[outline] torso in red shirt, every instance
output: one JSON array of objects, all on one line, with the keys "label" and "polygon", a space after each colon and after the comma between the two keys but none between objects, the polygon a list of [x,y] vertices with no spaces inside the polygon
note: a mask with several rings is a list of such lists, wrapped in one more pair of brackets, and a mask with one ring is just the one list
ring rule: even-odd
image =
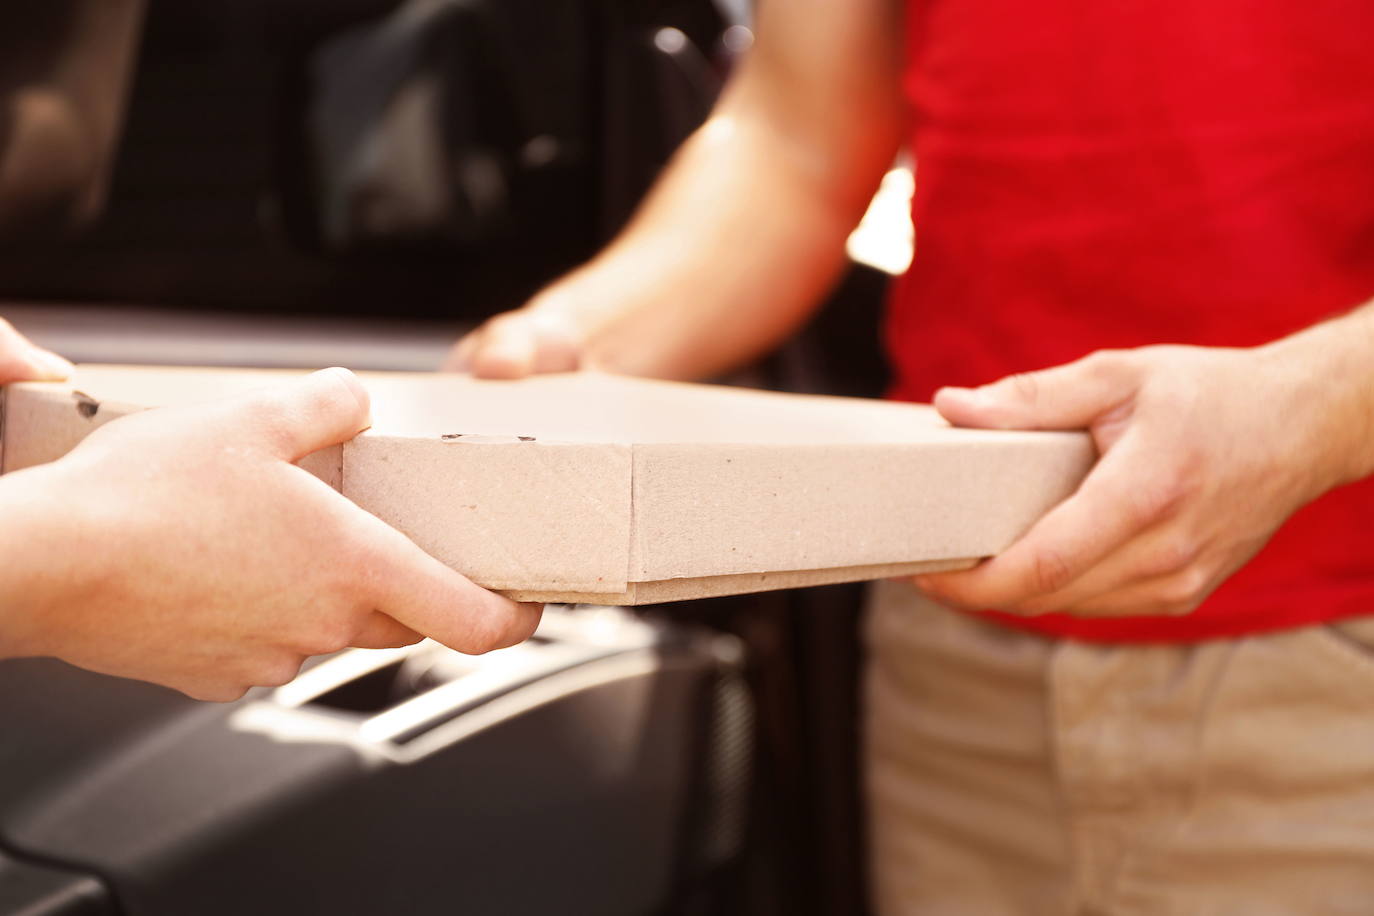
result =
[{"label": "torso in red shirt", "polygon": [[[1164,343],[1246,346],[1271,340],[1374,298],[1374,2],[1367,0],[1111,0],[918,0],[909,4],[907,92],[916,165],[916,258],[893,296],[887,337],[898,374],[896,397],[927,401],[938,385],[978,385],[1011,373],[1069,362],[1094,350]],[[1331,493],[1294,516],[1262,553],[1189,617],[1165,619],[1077,620],[1060,614],[1014,622],[1057,635],[1110,640],[1189,640],[1285,627],[1374,611],[1374,480]]]}]

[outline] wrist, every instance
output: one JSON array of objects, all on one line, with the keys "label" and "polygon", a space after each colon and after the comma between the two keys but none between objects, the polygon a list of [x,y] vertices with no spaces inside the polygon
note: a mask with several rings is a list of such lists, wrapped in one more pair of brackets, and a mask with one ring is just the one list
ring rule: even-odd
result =
[{"label": "wrist", "polygon": [[22,657],[47,654],[44,631],[54,599],[54,591],[63,578],[62,571],[56,568],[52,559],[68,555],[68,551],[54,544],[51,529],[51,514],[57,506],[48,506],[49,513],[44,512],[43,468],[35,468],[0,476],[0,555],[6,559],[0,566],[0,658]]},{"label": "wrist", "polygon": [[129,558],[119,550],[132,537],[128,513],[117,504],[103,505],[101,488],[82,488],[92,469],[72,466],[72,456],[0,476],[0,555],[6,559],[0,566],[0,657],[52,656],[63,658],[74,634],[79,631],[78,616],[115,588]]},{"label": "wrist", "polygon": [[1374,475],[1374,307],[1367,306],[1342,317],[1322,323],[1255,350],[1257,354],[1269,367],[1276,367],[1291,397],[1285,402],[1289,407],[1279,418],[1303,431],[1309,453],[1316,455],[1322,491]]}]

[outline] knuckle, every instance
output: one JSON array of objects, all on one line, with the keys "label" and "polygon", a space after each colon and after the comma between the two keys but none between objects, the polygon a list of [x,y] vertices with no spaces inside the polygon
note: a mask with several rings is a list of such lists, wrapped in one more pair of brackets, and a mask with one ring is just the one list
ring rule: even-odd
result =
[{"label": "knuckle", "polygon": [[1187,613],[1197,608],[1205,596],[1211,577],[1200,567],[1192,567],[1173,577],[1164,588],[1162,598],[1172,614]]},{"label": "knuckle", "polygon": [[967,596],[968,590],[965,586],[961,585],[961,580],[952,581],[946,576],[937,575],[933,577],[927,576],[916,579],[913,583],[926,597],[947,607],[963,608],[968,606]]},{"label": "knuckle", "polygon": [[519,605],[515,607],[486,614],[474,633],[472,654],[481,654],[515,645],[525,641],[532,635],[538,623],[539,610],[532,611],[530,606]]},{"label": "knuckle", "polygon": [[1195,566],[1184,574],[1184,584],[1189,600],[1195,604],[1200,602],[1206,595],[1211,587],[1212,577],[1208,570],[1200,566]]},{"label": "knuckle", "polygon": [[451,646],[466,655],[481,656],[500,648],[495,639],[483,630],[468,634],[458,645]]},{"label": "knuckle", "polygon": [[520,311],[504,313],[493,318],[481,328],[481,341],[486,348],[495,344],[513,339],[523,339],[531,335],[531,329],[525,316]]},{"label": "knuckle", "polygon": [[1187,441],[1173,445],[1170,461],[1170,470],[1165,479],[1173,488],[1190,494],[1196,489],[1206,465],[1206,454],[1203,448]]},{"label": "knuckle", "polygon": [[1138,348],[1133,351],[1142,361],[1153,361],[1168,356],[1169,345],[1163,344],[1150,344]]},{"label": "knuckle", "polygon": [[511,616],[511,622],[506,632],[507,645],[513,645],[525,642],[532,636],[537,628],[542,615],[543,605],[522,604],[518,606]]},{"label": "knuckle", "polygon": [[1116,371],[1129,362],[1130,358],[1129,351],[1108,348],[1095,351],[1084,357],[1081,364],[1089,374],[1103,373]]},{"label": "knuckle", "polygon": [[1056,601],[1050,601],[1031,599],[997,608],[1001,612],[1014,614],[1018,616],[1032,618],[1063,611],[1065,609]]},{"label": "knuckle", "polygon": [[481,655],[504,647],[509,644],[505,641],[510,622],[495,615],[485,615],[478,624],[474,627],[469,639],[470,648],[466,650],[468,654]]},{"label": "knuckle", "polygon": [[1192,537],[1180,535],[1168,539],[1159,545],[1146,571],[1147,575],[1164,575],[1179,572],[1188,569],[1198,558],[1202,548]]},{"label": "knuckle", "polygon": [[1028,405],[1033,405],[1037,403],[1040,397],[1041,389],[1040,381],[1035,373],[1018,373],[1008,377],[1007,384],[1018,399]]},{"label": "knuckle", "polygon": [[1195,484],[1193,476],[1180,468],[1164,474],[1157,480],[1149,482],[1134,491],[1129,508],[1132,520],[1142,525],[1174,517],[1195,491]]},{"label": "knuckle", "polygon": [[423,634],[452,649],[467,655],[482,655],[499,647],[501,623],[483,609],[470,607],[460,612],[458,618],[451,627],[427,627]]},{"label": "knuckle", "polygon": [[317,623],[312,630],[295,641],[291,649],[307,657],[311,656],[332,654],[346,648],[352,643],[354,634],[353,629],[341,623],[327,622],[329,623]]},{"label": "knuckle", "polygon": [[331,632],[318,635],[308,646],[305,655],[310,656],[332,655],[349,647],[354,640],[351,636],[340,633]]},{"label": "knuckle", "polygon": [[1087,374],[1096,374],[1110,369],[1120,363],[1122,359],[1122,351],[1114,349],[1100,349],[1090,353],[1081,360],[1080,364]]},{"label": "knuckle", "polygon": [[1073,571],[1063,554],[1056,550],[1043,548],[1035,553],[1032,562],[1032,582],[1038,594],[1044,594],[1057,591],[1073,580]]},{"label": "knuckle", "polygon": [[279,687],[291,682],[299,672],[303,659],[293,654],[265,661],[258,666],[253,682],[255,686],[274,688]]},{"label": "knuckle", "polygon": [[249,685],[224,681],[190,684],[178,688],[182,693],[195,700],[203,702],[222,703],[234,702],[242,698],[247,692]]},{"label": "knuckle", "polygon": [[529,316],[524,310],[516,309],[495,316],[489,323],[493,329],[503,331],[512,330],[523,332],[529,330]]},{"label": "knuckle", "polygon": [[350,645],[366,648],[397,648],[414,644],[420,641],[423,637],[391,616],[379,611],[372,611],[356,629],[350,641]]},{"label": "knuckle", "polygon": [[385,645],[378,645],[374,648],[401,648],[418,644],[426,638],[422,635],[413,631],[409,631],[395,630],[387,640]]},{"label": "knuckle", "polygon": [[1104,384],[1111,384],[1133,376],[1138,373],[1145,356],[1141,350],[1104,349],[1093,352],[1082,360],[1081,365],[1086,376],[1095,383]]},{"label": "knuckle", "polygon": [[[1154,343],[1137,347],[1127,351],[1132,357],[1137,365],[1143,369],[1157,370],[1167,368],[1179,358],[1188,348],[1171,344]],[[1177,369],[1177,364],[1172,367]]]},{"label": "knuckle", "polygon": [[1190,614],[1200,606],[1201,601],[1187,598],[1180,598],[1172,600],[1163,600],[1146,612],[1151,616],[1162,617],[1181,617]]}]

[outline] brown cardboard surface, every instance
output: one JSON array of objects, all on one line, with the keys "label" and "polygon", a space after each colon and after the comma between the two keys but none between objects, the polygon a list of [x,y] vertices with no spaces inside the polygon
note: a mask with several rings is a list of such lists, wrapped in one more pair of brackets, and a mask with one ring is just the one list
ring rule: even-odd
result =
[{"label": "brown cardboard surface", "polygon": [[546,603],[588,603],[622,605],[635,605],[744,594],[794,587],[803,587],[890,578],[969,568],[977,563],[977,559],[960,559],[898,564],[885,564],[828,569],[699,577],[628,583],[625,591],[618,594],[594,593],[545,592],[528,590],[508,590],[504,593],[519,601]]},{"label": "brown cardboard surface", "polygon": [[490,588],[566,592],[624,591],[629,558],[631,448],[624,444],[586,445],[519,441],[472,441],[365,434],[344,446],[344,492],[359,505],[393,524],[429,553]]},{"label": "brown cardboard surface", "polygon": [[[1095,458],[1086,434],[952,430],[930,408],[873,401],[788,395],[579,373],[493,383],[454,375],[362,373],[373,400],[374,427],[348,443],[307,458],[302,465],[478,583],[533,601],[641,603],[889,576],[967,564],[1005,548],[1039,516],[1072,492]],[[21,384],[7,390],[0,470],[7,471],[58,458],[101,423],[145,407],[187,404],[257,388],[289,376],[286,372],[82,366],[70,385]]]}]

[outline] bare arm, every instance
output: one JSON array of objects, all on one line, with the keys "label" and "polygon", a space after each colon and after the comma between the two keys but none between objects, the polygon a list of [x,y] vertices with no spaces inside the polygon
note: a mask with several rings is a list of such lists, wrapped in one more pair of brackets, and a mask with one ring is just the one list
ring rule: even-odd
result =
[{"label": "bare arm", "polygon": [[704,126],[684,145],[623,233],[597,258],[539,294],[524,309],[499,317],[459,345],[450,365],[502,377],[570,368],[581,360],[624,373],[683,378],[710,376],[775,346],[809,314],[843,266],[843,244],[894,156],[900,132],[900,24],[895,0],[776,0],[762,5],[757,44]]}]

